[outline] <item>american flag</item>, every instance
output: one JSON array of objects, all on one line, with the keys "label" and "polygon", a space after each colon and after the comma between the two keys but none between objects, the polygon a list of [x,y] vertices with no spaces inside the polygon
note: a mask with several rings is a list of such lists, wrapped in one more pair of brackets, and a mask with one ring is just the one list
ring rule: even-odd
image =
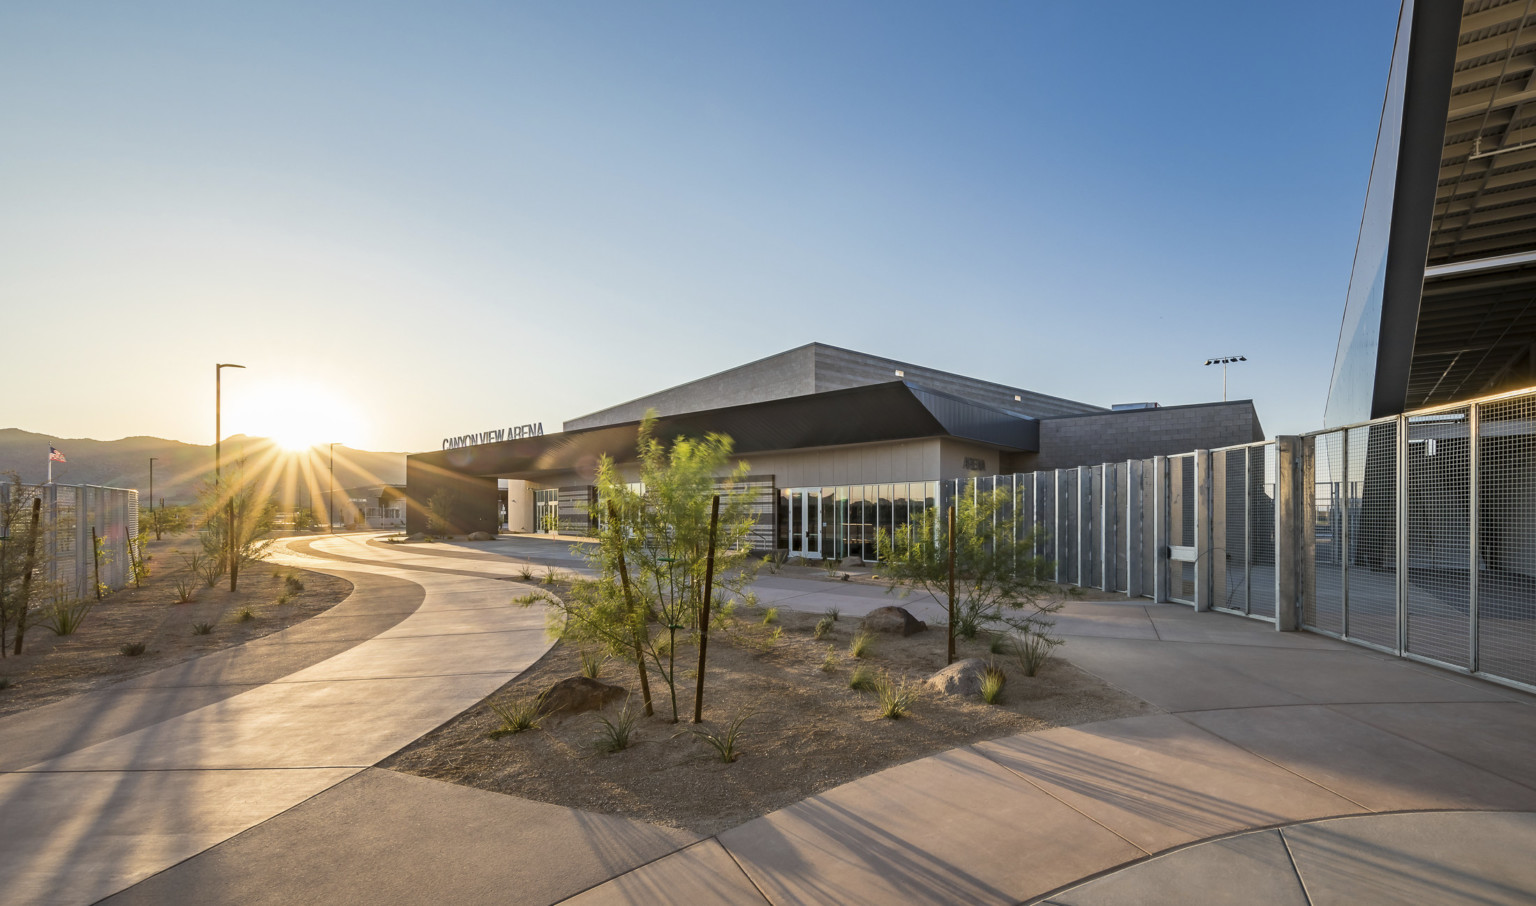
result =
[{"label": "american flag", "polygon": [[49,460],[56,462],[67,462],[65,455],[50,444],[50,449]]}]

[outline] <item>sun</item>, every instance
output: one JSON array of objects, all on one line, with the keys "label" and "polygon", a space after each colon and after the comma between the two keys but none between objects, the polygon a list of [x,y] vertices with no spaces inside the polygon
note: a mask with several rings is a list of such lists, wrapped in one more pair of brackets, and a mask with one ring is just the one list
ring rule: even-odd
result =
[{"label": "sun", "polygon": [[353,406],[327,388],[313,385],[276,383],[263,387],[241,403],[246,410],[240,420],[242,432],[252,436],[268,437],[285,450],[299,452],[335,442],[356,446],[361,444],[361,423]]}]

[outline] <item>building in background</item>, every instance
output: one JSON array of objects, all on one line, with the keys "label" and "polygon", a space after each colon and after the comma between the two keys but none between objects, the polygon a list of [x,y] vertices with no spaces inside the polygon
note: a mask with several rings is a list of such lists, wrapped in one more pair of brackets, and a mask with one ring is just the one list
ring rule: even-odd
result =
[{"label": "building in background", "polygon": [[400,529],[406,525],[405,485],[373,485],[321,492],[317,497],[317,510],[314,515],[318,519],[329,518],[334,525],[375,529]]}]

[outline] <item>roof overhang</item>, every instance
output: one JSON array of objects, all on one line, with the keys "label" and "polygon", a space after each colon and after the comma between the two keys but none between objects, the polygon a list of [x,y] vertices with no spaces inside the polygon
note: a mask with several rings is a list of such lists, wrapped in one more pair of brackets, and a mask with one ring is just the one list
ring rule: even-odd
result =
[{"label": "roof overhang", "polygon": [[[949,436],[1011,452],[1038,452],[1039,424],[1036,420],[985,407],[964,399],[901,381],[658,418],[655,433],[666,444],[679,437],[702,437],[712,433],[730,436],[736,453],[745,456],[756,453]],[[418,454],[407,457],[410,463],[476,475],[537,480],[575,471],[589,474],[603,455],[620,462],[634,462],[640,422],[628,423]]]}]

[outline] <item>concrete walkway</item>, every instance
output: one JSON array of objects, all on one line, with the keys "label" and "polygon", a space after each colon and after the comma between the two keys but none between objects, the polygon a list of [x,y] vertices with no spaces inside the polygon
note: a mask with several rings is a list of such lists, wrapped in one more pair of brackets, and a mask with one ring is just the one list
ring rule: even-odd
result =
[{"label": "concrete walkway", "polygon": [[[570,563],[530,538],[494,552],[447,545],[379,545],[355,535],[316,541],[304,565],[348,576],[383,602],[417,589],[421,603],[391,627],[307,667],[198,705],[212,666],[159,679],[164,720],[52,740],[30,751],[0,720],[0,871],[9,901],[79,903],[117,892],[111,902],[913,903],[1336,902],[1532,902],[1536,896],[1536,807],[1536,711],[1531,696],[1306,634],[1282,634],[1257,621],[1142,602],[1073,602],[1060,620],[1069,660],[1163,709],[1161,713],[989,741],[892,767],[709,838],[367,767],[501,685],[546,650],[539,613],[506,607],[521,560]],[[832,603],[851,616],[891,600],[849,584],[771,575],[759,582],[759,595],[787,607],[817,611]]]}]

